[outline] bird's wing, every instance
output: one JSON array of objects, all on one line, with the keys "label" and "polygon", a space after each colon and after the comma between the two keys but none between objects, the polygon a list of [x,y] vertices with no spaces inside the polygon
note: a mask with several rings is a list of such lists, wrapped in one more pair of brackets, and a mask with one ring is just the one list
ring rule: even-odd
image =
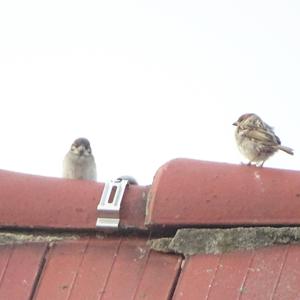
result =
[{"label": "bird's wing", "polygon": [[260,142],[264,144],[271,145],[279,145],[281,144],[280,140],[273,132],[265,130],[264,128],[257,127],[255,128],[249,128],[245,130],[243,130],[242,135],[256,141]]}]

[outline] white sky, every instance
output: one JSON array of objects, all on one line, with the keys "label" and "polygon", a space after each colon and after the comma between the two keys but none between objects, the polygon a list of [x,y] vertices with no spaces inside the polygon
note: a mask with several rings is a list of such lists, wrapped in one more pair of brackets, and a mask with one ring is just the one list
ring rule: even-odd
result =
[{"label": "white sky", "polygon": [[31,1],[0,1],[0,58],[1,144],[0,167],[9,170],[49,176],[61,176],[62,160],[74,139],[83,135],[90,140],[97,163],[99,182],[125,174],[132,175],[142,184],[151,183],[156,170],[169,159],[180,157],[235,163],[239,163],[242,159],[235,145],[233,123],[242,113],[255,112],[276,129],[283,145],[295,148],[295,157],[280,152],[268,161],[264,166],[294,169],[300,169],[299,149],[300,145],[299,127],[300,75],[300,1],[247,0],[225,1],[124,0],[108,1]]}]

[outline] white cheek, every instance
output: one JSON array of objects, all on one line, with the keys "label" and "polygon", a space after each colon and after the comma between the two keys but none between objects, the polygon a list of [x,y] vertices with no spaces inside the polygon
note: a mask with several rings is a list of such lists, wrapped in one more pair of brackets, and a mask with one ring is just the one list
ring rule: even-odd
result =
[{"label": "white cheek", "polygon": [[75,149],[71,149],[72,153],[76,154],[77,156],[79,153],[78,148],[73,148]]}]

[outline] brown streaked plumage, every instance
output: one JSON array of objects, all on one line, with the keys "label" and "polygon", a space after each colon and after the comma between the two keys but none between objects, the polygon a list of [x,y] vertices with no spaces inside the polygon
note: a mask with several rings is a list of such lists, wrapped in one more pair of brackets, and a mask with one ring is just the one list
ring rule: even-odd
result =
[{"label": "brown streaked plumage", "polygon": [[279,150],[281,150],[289,154],[293,155],[293,150],[288,147],[282,146],[279,137],[275,135],[273,128],[263,121],[260,117],[253,113],[249,113],[241,115],[237,121],[232,124],[237,127],[235,133],[236,142],[240,151],[249,161],[248,165],[254,162],[257,166],[260,162],[260,166],[262,167],[265,161],[271,156]]}]

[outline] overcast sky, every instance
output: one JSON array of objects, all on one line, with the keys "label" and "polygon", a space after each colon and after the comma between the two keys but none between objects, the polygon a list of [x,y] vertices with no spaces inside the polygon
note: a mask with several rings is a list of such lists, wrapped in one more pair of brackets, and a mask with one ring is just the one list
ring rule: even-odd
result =
[{"label": "overcast sky", "polygon": [[61,176],[63,158],[75,138],[82,136],[89,138],[97,162],[99,182],[125,174],[133,175],[142,184],[151,183],[156,170],[167,161],[177,157],[234,163],[240,163],[243,159],[236,148],[232,123],[243,113],[255,112],[274,128],[284,145],[294,148],[295,156],[279,153],[266,162],[265,167],[300,169],[299,103],[300,99],[300,1],[257,1],[223,1],[125,0],[109,1],[0,1],[0,57],[1,145],[0,168],[14,171],[49,176]]}]

